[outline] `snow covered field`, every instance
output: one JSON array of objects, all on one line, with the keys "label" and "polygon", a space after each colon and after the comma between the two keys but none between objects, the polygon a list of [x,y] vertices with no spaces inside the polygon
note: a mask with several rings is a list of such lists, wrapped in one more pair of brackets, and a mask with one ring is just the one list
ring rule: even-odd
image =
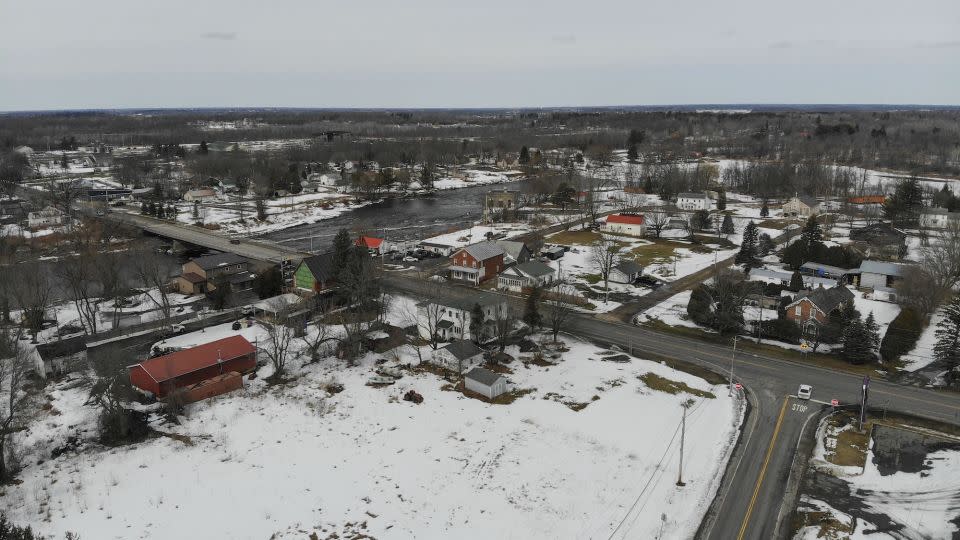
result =
[{"label": "snow covered field", "polygon": [[[634,359],[628,363],[602,361],[597,347],[565,337],[570,348],[557,366],[510,364],[513,386],[530,392],[508,405],[491,405],[446,389],[446,382],[433,373],[410,371],[393,387],[374,388],[363,385],[377,356],[368,355],[354,368],[332,359],[293,368],[296,381],[271,387],[260,377],[236,392],[190,406],[180,426],[154,420],[154,428],[177,437],[156,437],[132,446],[106,449],[88,441],[80,451],[53,459],[45,452],[78,431],[88,440],[95,432],[95,411],[83,405],[87,382],[61,382],[49,391],[51,412],[44,412],[18,440],[28,448],[21,485],[7,488],[0,501],[10,517],[55,537],[74,530],[86,538],[271,538],[302,538],[315,531],[322,537],[360,532],[379,538],[606,538],[626,515],[618,538],[654,538],[666,514],[663,538],[691,537],[716,489],[740,420],[739,404],[721,388],[657,363]],[[681,402],[692,397],[697,400],[688,417],[684,489],[674,486]],[[651,373],[714,395],[706,398],[651,389],[637,377]],[[230,330],[216,328],[175,338],[181,345],[220,338]],[[398,399],[411,388],[425,396],[420,406]],[[342,383],[345,391],[330,396],[323,388],[331,381]],[[416,364],[416,353],[407,348],[398,360]]]}]

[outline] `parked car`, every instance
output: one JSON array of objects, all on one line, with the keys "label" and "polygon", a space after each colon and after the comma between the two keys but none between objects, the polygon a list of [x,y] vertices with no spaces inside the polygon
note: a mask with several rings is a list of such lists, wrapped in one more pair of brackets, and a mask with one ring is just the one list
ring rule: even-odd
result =
[{"label": "parked car", "polygon": [[171,326],[171,332],[175,334],[179,334],[184,332],[185,330],[185,326],[181,324],[175,324]]},{"label": "parked car", "polygon": [[641,275],[636,281],[637,285],[640,285],[648,287],[652,289],[656,289],[664,285],[658,280],[650,276]]},{"label": "parked car", "polygon": [[251,316],[254,314],[255,308],[252,306],[247,305],[249,306],[243,306],[240,311],[242,315],[247,316]]},{"label": "parked car", "polygon": [[419,259],[415,257],[409,256],[403,258],[403,262],[419,262]]},{"label": "parked car", "polygon": [[809,400],[812,394],[812,387],[809,385],[801,384],[798,390],[797,394],[797,398]]},{"label": "parked car", "polygon": [[233,244],[239,244],[241,243],[239,239],[233,238],[231,240],[230,238],[230,243]]}]

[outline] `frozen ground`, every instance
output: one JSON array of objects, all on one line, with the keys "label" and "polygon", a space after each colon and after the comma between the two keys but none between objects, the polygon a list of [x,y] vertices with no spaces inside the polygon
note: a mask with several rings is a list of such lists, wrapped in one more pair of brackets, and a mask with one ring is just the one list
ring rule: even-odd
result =
[{"label": "frozen ground", "polygon": [[[601,361],[596,347],[566,337],[570,350],[555,367],[511,364],[514,387],[530,391],[509,405],[491,405],[445,389],[446,382],[433,373],[409,371],[394,387],[374,388],[363,385],[377,356],[368,355],[354,368],[332,359],[292,368],[296,381],[271,387],[260,378],[247,382],[244,390],[189,406],[180,426],[154,420],[154,427],[178,438],[156,437],[139,444],[111,449],[87,442],[80,451],[50,460],[49,449],[77,431],[90,440],[96,427],[94,411],[83,405],[87,382],[62,382],[49,389],[50,408],[17,438],[27,448],[22,485],[8,487],[0,500],[12,520],[31,524],[42,533],[59,537],[69,529],[89,538],[271,538],[302,538],[315,531],[322,539],[334,532],[346,537],[359,531],[377,538],[606,538],[626,516],[617,538],[654,538],[666,514],[663,538],[690,538],[714,494],[736,432],[740,406],[721,389],[660,364],[636,359],[626,363]],[[670,394],[647,387],[638,377],[651,372],[716,396],[698,397],[689,417],[684,471],[687,484],[682,490],[674,485],[680,404],[690,393]],[[216,328],[176,338],[179,344],[193,344],[221,337],[232,331]],[[426,402],[417,406],[398,398],[410,388],[423,394]],[[322,388],[336,379],[345,391],[330,396]],[[407,348],[398,361],[416,363],[416,354]]]}]

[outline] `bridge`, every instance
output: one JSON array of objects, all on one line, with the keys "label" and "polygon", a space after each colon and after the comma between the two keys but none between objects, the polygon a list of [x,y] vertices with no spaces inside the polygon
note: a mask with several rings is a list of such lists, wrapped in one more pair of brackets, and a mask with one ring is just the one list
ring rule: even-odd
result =
[{"label": "bridge", "polygon": [[123,225],[139,228],[148,233],[177,241],[218,251],[234,253],[249,259],[264,261],[278,264],[285,260],[300,260],[312,254],[274,243],[246,238],[232,238],[215,231],[135,214],[122,212],[111,212],[102,217]]}]

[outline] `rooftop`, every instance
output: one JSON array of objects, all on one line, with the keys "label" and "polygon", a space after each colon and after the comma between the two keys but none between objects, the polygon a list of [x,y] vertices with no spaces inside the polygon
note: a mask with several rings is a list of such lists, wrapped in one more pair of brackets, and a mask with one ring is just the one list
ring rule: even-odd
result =
[{"label": "rooftop", "polygon": [[496,383],[499,379],[503,378],[503,375],[480,367],[475,367],[465,374],[465,378],[476,381],[487,386],[491,386]]},{"label": "rooftop", "polygon": [[233,336],[147,360],[139,364],[157,383],[173,379],[219,363],[255,353],[255,347],[242,336]]},{"label": "rooftop", "polygon": [[483,353],[483,350],[481,349],[470,340],[461,339],[450,343],[442,348],[460,360],[471,358]]},{"label": "rooftop", "polygon": [[464,250],[476,260],[481,261],[494,257],[504,255],[504,250],[494,242],[486,241],[470,245],[462,248]]},{"label": "rooftop", "polygon": [[208,255],[192,259],[193,262],[205,270],[210,270],[220,267],[246,263],[247,259],[236,254],[232,253],[221,253],[219,254]]}]

